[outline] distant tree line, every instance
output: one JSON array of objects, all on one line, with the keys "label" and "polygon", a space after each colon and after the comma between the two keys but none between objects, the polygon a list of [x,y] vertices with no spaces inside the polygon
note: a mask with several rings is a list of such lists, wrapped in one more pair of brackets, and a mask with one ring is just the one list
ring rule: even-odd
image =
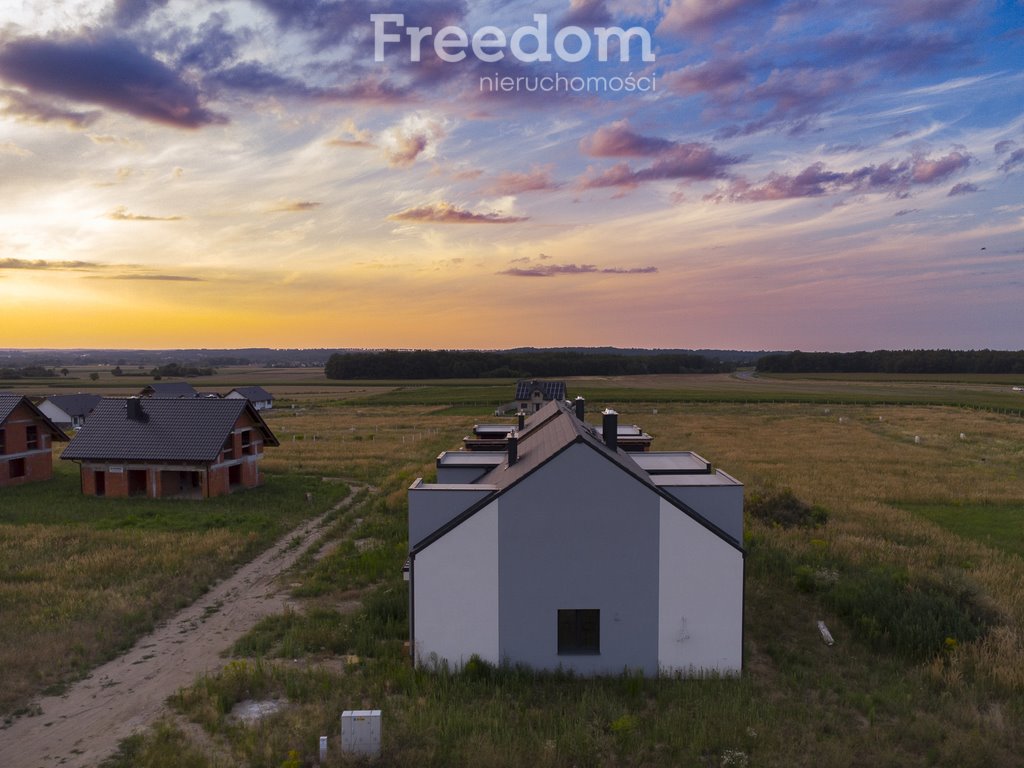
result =
[{"label": "distant tree line", "polygon": [[648,356],[634,356],[615,354],[587,354],[576,352],[520,352],[438,351],[404,351],[360,352],[332,355],[327,362],[324,373],[330,379],[411,379],[564,377],[571,376],[700,373],[732,371],[731,364],[710,360],[702,355],[684,354],[656,354]]},{"label": "distant tree line", "polygon": [[175,363],[170,363],[152,369],[151,374],[154,378],[173,377],[180,377],[184,378],[202,376],[209,376],[217,373],[214,368]]},{"label": "distant tree line", "polygon": [[0,379],[50,378],[54,377],[57,375],[53,369],[35,365],[17,368],[13,367],[6,367],[0,368]]},{"label": "distant tree line", "polygon": [[757,371],[779,373],[899,373],[908,374],[935,373],[939,374],[960,373],[996,374],[1001,373],[1024,373],[1024,351],[1004,351],[984,350],[968,351],[943,349],[939,350],[884,350],[869,352],[835,353],[825,352],[797,352],[767,355],[757,361]]}]

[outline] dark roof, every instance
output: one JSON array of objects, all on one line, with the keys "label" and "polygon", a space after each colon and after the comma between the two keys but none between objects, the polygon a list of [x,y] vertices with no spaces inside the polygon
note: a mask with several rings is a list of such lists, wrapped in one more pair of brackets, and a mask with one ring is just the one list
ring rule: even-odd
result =
[{"label": "dark roof", "polygon": [[142,396],[166,398],[196,397],[198,393],[190,383],[182,381],[174,382],[154,382],[143,389],[140,393]]},{"label": "dark roof", "polygon": [[54,438],[59,441],[66,441],[70,438],[31,402],[26,396],[10,393],[0,393],[0,424],[4,423],[18,406],[23,404],[30,409],[45,426],[51,430]]},{"label": "dark roof", "polygon": [[46,400],[61,409],[70,416],[87,416],[100,401],[102,396],[89,393],[76,393],[78,394],[58,395],[49,396]]},{"label": "dark roof", "polygon": [[540,390],[545,400],[565,400],[566,386],[564,381],[521,380],[517,382],[515,400],[529,400],[535,390]]},{"label": "dark roof", "polygon": [[231,392],[236,392],[251,401],[256,401],[273,400],[273,395],[262,387],[253,385],[254,386],[247,386],[237,387],[231,390]]},{"label": "dark roof", "polygon": [[62,454],[61,459],[88,460],[190,461],[207,462],[216,460],[227,438],[240,416],[247,411],[262,433],[265,445],[277,446],[278,441],[264,421],[247,400],[235,399],[176,399],[154,398],[137,400],[145,417],[144,421],[128,419],[126,399],[103,398],[82,428]]},{"label": "dark roof", "polygon": [[496,490],[482,499],[420,542],[411,542],[414,555],[468,519],[498,496],[575,443],[585,443],[614,464],[731,545],[743,552],[742,548],[733,538],[681,501],[658,486],[627,452],[608,448],[592,426],[578,420],[571,406],[561,401],[554,401],[548,403],[526,419],[523,430],[518,431],[517,461],[510,466],[505,460],[475,481],[481,485],[495,486]]}]

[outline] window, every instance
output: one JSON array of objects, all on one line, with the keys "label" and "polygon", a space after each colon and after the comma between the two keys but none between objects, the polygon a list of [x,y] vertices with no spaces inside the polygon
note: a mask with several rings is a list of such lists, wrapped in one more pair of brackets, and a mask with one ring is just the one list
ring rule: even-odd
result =
[{"label": "window", "polygon": [[234,436],[232,432],[227,438],[223,446],[224,460],[231,460],[235,458],[234,453]]},{"label": "window", "polygon": [[38,449],[38,427],[34,425],[26,427],[26,450],[34,450]]},{"label": "window", "polygon": [[5,454],[6,452],[6,433],[5,429],[0,429],[0,455]]},{"label": "window", "polygon": [[558,609],[558,654],[600,654],[600,611],[596,609]]},{"label": "window", "polygon": [[251,430],[246,430],[241,433],[241,443],[243,455],[253,455],[254,451],[254,447],[251,441]]},{"label": "window", "polygon": [[26,473],[25,458],[18,458],[10,461],[9,464],[9,478],[18,478],[25,477]]}]

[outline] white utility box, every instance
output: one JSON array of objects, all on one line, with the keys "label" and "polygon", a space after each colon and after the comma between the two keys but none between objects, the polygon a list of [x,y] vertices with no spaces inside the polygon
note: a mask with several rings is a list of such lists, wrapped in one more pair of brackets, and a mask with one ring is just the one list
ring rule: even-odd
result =
[{"label": "white utility box", "polygon": [[381,733],[381,710],[347,710],[341,714],[341,748],[343,753],[376,757],[380,755]]}]

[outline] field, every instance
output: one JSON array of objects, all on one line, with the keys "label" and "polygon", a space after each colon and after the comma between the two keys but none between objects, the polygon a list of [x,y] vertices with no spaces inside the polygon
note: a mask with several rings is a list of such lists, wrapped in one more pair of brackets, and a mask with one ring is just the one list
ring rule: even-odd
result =
[{"label": "field", "polygon": [[[654,450],[693,449],[742,480],[751,500],[785,490],[828,513],[826,524],[787,527],[768,519],[747,519],[745,669],[741,678],[686,681],[623,678],[587,680],[479,665],[458,674],[413,671],[402,661],[406,590],[398,572],[404,558],[405,488],[418,475],[430,476],[437,452],[455,446],[474,421],[492,420],[491,410],[509,391],[507,382],[297,383],[290,381],[270,423],[283,443],[264,460],[273,487],[329,475],[376,486],[327,532],[338,544],[326,558],[303,558],[289,580],[303,607],[262,623],[234,648],[235,662],[174,697],[169,718],[125,744],[110,766],[232,766],[314,765],[318,735],[336,736],[340,710],[376,707],[384,710],[384,765],[1013,766],[1024,749],[1024,524],[1024,425],[1013,406],[1024,401],[1008,381],[678,377],[571,381],[568,388],[655,435]],[[67,626],[37,605],[29,587],[55,597],[72,586],[103,591],[110,564],[133,562],[132,576],[110,577],[119,583],[153,576],[173,601],[185,601],[210,579],[191,565],[139,558],[165,536],[228,567],[264,544],[258,519],[235,522],[232,509],[218,510],[219,524],[202,530],[206,517],[173,507],[98,511],[73,503],[59,511],[57,498],[36,490],[34,511],[2,501],[0,536],[5,548],[1,583],[35,619],[2,636],[2,652],[14,658]],[[228,714],[237,701],[274,698],[287,706],[257,723],[244,723]],[[167,608],[137,605],[160,586],[121,593],[131,634],[131,611],[146,611],[144,623]],[[837,643],[826,647],[814,625],[825,619]],[[77,564],[74,545],[98,560],[95,569]],[[358,598],[364,607],[353,615],[342,608]],[[97,557],[117,543],[123,556]],[[325,764],[345,765],[335,751]],[[123,639],[97,654],[113,654]],[[184,585],[170,575],[189,573]]]}]

